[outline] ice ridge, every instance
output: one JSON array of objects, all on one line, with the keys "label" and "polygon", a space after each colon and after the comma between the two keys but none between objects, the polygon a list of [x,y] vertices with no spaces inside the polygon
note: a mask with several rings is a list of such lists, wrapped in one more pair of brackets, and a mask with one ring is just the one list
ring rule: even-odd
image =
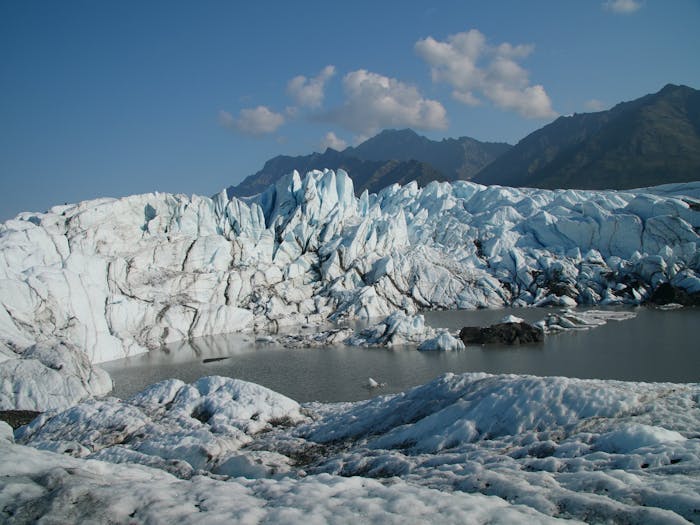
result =
[{"label": "ice ridge", "polygon": [[[632,191],[541,190],[483,186],[467,182],[393,185],[376,194],[355,195],[352,181],[344,170],[289,174],[259,195],[247,199],[228,198],[224,190],[213,198],[155,193],[54,207],[45,213],[24,213],[0,226],[0,360],[13,361],[13,378],[21,377],[31,348],[63,345],[84,352],[92,364],[135,354],[180,339],[243,330],[265,330],[286,325],[319,324],[328,319],[384,318],[398,311],[411,315],[422,309],[512,306],[641,303],[664,282],[691,294],[700,293],[699,207],[700,182]],[[3,379],[0,407],[39,409],[18,383],[8,387]],[[110,389],[107,382],[79,376],[84,393]],[[51,368],[50,360],[35,357],[31,367]],[[72,403],[82,395],[72,383]]]}]

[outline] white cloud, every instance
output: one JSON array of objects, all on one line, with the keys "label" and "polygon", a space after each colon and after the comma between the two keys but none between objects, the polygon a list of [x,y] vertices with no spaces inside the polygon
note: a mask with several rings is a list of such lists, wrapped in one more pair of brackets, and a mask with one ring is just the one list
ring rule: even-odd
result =
[{"label": "white cloud", "polygon": [[284,115],[271,111],[267,106],[256,106],[258,107],[242,109],[237,119],[229,113],[222,110],[219,113],[219,121],[222,126],[235,130],[243,134],[257,136],[275,132],[285,121]]},{"label": "white cloud", "polygon": [[335,67],[332,65],[327,65],[316,77],[310,78],[300,75],[293,78],[288,82],[287,89],[287,94],[300,106],[315,108],[321,107],[324,97],[325,84],[335,73]]},{"label": "white cloud", "polygon": [[603,8],[606,10],[621,14],[629,14],[634,12],[641,8],[642,5],[640,1],[636,0],[606,0],[603,4]]},{"label": "white cloud", "polygon": [[218,117],[219,124],[224,127],[229,128],[233,128],[235,120],[233,116],[228,112],[220,109]]},{"label": "white cloud", "polygon": [[284,111],[284,115],[285,114],[287,118],[292,119],[296,118],[299,114],[299,108],[295,106],[287,106]]},{"label": "white cloud", "polygon": [[482,101],[478,98],[471,92],[463,92],[453,91],[452,96],[457,100],[467,105],[472,106],[478,106],[482,104]]},{"label": "white cloud", "polygon": [[481,103],[480,96],[488,99],[497,106],[506,110],[513,110],[528,118],[550,118],[556,116],[556,112],[552,109],[551,101],[542,85],[530,85],[528,72],[516,61],[530,55],[535,48],[531,45],[515,45],[504,43],[494,46],[487,43],[486,38],[480,31],[474,29],[449,36],[446,41],[439,41],[430,36],[415,43],[415,51],[431,66],[431,77],[434,82],[444,82],[453,87],[452,97],[468,105],[477,105]]},{"label": "white cloud", "polygon": [[329,147],[335,150],[340,151],[344,150],[348,145],[346,141],[341,138],[337,137],[334,132],[330,131],[321,139],[319,146],[320,146],[320,151],[323,152]]},{"label": "white cloud", "polygon": [[551,102],[543,86],[537,85],[520,88],[510,86],[498,83],[493,85],[488,96],[496,105],[504,109],[514,110],[526,118],[551,118],[558,114],[551,109]]},{"label": "white cloud", "polygon": [[586,101],[584,105],[587,110],[595,112],[604,110],[606,106],[602,101],[595,99],[591,99],[587,101]]},{"label": "white cloud", "polygon": [[337,123],[359,135],[366,136],[385,128],[395,128],[408,127],[425,130],[434,129],[445,129],[448,124],[445,108],[440,102],[423,97],[416,88],[395,79],[362,69],[346,74],[342,81],[346,100],[343,105],[322,115],[321,119]]}]

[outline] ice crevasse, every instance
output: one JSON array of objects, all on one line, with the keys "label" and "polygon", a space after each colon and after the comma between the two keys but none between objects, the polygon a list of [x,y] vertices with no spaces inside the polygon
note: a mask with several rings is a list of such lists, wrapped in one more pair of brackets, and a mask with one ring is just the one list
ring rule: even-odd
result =
[{"label": "ice crevasse", "polygon": [[[290,174],[257,196],[241,199],[228,197],[224,191],[212,198],[158,193],[95,200],[55,207],[45,213],[24,213],[0,225],[0,376],[0,407],[46,409],[110,390],[109,378],[91,365],[141,352],[179,339],[244,330],[264,330],[284,325],[319,324],[328,319],[385,317],[397,311],[415,315],[420,309],[546,305],[641,303],[663,282],[692,294],[700,292],[699,272],[700,182],[631,191],[538,190],[483,186],[467,182],[393,185],[376,194],[355,195],[352,181],[345,172],[326,170]],[[38,390],[44,391],[42,402],[36,401]]]}]

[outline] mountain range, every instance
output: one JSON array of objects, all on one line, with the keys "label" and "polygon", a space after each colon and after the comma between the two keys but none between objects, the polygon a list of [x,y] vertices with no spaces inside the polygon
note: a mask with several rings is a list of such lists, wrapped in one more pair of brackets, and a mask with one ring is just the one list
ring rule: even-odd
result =
[{"label": "mountain range", "polygon": [[385,130],[355,147],[349,147],[341,152],[328,147],[325,152],[301,156],[278,156],[268,160],[260,171],[248,177],[237,186],[227,188],[229,196],[247,196],[259,193],[281,177],[295,170],[304,173],[313,169],[342,169],[350,173],[357,192],[365,190],[376,192],[393,183],[403,184],[415,180],[422,186],[434,180],[449,181],[461,179],[468,180],[484,167],[513,146],[508,144],[481,142],[468,137],[452,138],[434,141],[420,135],[409,129],[399,130]]},{"label": "mountain range", "polygon": [[623,102],[606,111],[562,117],[532,133],[477,174],[474,180],[479,183],[546,188],[613,189],[626,189],[667,183],[700,180],[700,91],[688,87],[668,84],[660,91],[629,102]]},{"label": "mountain range", "polygon": [[405,183],[415,180],[422,186],[432,181],[471,180],[482,184],[521,187],[596,189],[624,189],[700,179],[700,91],[686,86],[669,84],[658,92],[618,104],[609,110],[561,117],[528,135],[514,146],[504,143],[482,142],[469,137],[451,138],[433,141],[410,130],[385,130],[357,146],[338,151],[328,148],[325,152],[296,157],[278,156],[266,162],[263,168],[236,186],[227,188],[229,196],[246,196],[259,193],[282,176],[296,169],[303,173],[312,169],[345,169],[351,176],[358,193],[365,189],[375,192],[393,183]]}]

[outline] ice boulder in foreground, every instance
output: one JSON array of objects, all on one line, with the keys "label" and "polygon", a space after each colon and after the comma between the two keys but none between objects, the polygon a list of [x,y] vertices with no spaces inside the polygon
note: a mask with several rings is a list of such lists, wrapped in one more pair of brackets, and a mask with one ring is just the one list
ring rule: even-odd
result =
[{"label": "ice boulder in foreground", "polygon": [[700,395],[700,385],[627,383],[623,382],[478,374],[448,375],[403,393],[350,404],[322,407],[323,417],[300,427],[298,432],[311,442],[327,446],[329,457],[319,458],[311,471],[382,478],[397,476],[412,483],[449,492],[479,493],[498,496],[512,503],[524,504],[548,515],[579,519],[586,522],[663,523],[697,522],[700,505],[700,412],[696,406]]},{"label": "ice boulder in foreground", "polygon": [[[283,326],[315,326],[329,319],[386,318],[397,312],[411,316],[424,309],[475,308],[534,305],[639,304],[664,285],[680,291],[672,297],[696,297],[700,290],[698,183],[631,191],[540,190],[482,186],[466,182],[393,185],[374,195],[355,196],[352,181],[345,172],[325,170],[286,176],[258,196],[229,200],[224,191],[212,198],[155,193],[116,199],[100,199],[56,207],[44,213],[25,213],[0,225],[0,360],[19,359],[35,344],[73,345],[85,353],[93,364],[157,348],[166,343],[204,335],[249,330],[263,331]],[[445,338],[432,346],[454,344]]]},{"label": "ice boulder in foreground", "polygon": [[0,439],[0,519],[24,523],[45,515],[71,521],[88,507],[99,517],[109,509],[113,522],[145,521],[156,516],[170,521],[210,521],[224,515],[250,521],[295,522],[316,519],[337,523],[371,520],[393,523],[538,523],[560,518],[600,523],[696,523],[700,506],[700,384],[658,384],[485,374],[447,375],[405,392],[354,403],[300,405],[260,386],[212,376],[188,385],[178,381],[164,381],[127,400],[88,401],[52,416],[45,415],[15,433],[17,444]]},{"label": "ice boulder in foreground", "polygon": [[292,425],[305,419],[297,403],[286,397],[255,384],[233,379],[213,376],[201,379],[189,385],[177,380],[167,380],[153,385],[126,402],[113,398],[87,401],[55,415],[43,414],[18,432],[18,442],[30,442],[38,448],[60,452],[67,452],[74,456],[100,458],[115,462],[141,463],[151,466],[156,466],[188,478],[200,469],[232,472],[231,456],[243,446],[251,442],[254,435],[277,425]]},{"label": "ice boulder in foreground", "polygon": [[84,352],[72,345],[61,343],[50,345],[39,343],[29,348],[15,358],[11,358],[0,363],[0,407],[9,407],[13,409],[38,411],[67,408],[89,397],[106,395],[112,388],[112,382],[107,372],[91,364]]}]

